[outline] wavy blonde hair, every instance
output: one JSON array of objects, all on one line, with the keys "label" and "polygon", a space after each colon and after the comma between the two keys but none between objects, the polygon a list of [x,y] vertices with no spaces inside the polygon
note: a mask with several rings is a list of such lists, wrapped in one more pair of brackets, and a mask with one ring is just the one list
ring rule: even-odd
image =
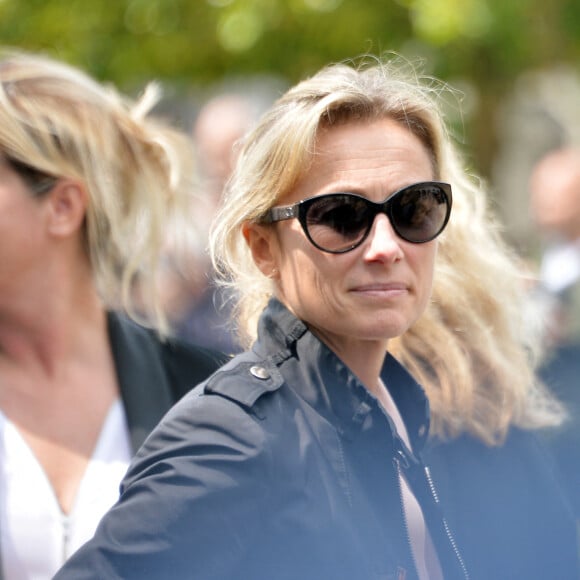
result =
[{"label": "wavy blonde hair", "polygon": [[[189,139],[167,123],[148,115],[160,96],[157,85],[149,85],[139,100],[133,101],[122,95],[114,87],[102,85],[78,69],[44,56],[6,49],[0,55],[0,153],[28,182],[33,193],[40,195],[50,189],[50,181],[64,177],[76,179],[83,183],[88,195],[88,206],[85,221],[86,245],[98,291],[106,307],[123,307],[127,313],[142,322],[146,319],[163,333],[168,327],[159,303],[156,278],[169,224],[186,210],[191,185],[193,153]],[[140,293],[139,304],[135,300],[134,285],[138,278]]]},{"label": "wavy blonde hair", "polygon": [[241,232],[244,223],[258,218],[290,190],[315,153],[316,136],[320,128],[347,122],[388,117],[397,120],[418,136],[432,157],[436,179],[452,183],[454,203],[450,221],[440,238],[431,301],[423,315],[405,334],[389,342],[389,348],[425,388],[432,407],[432,433],[446,439],[466,432],[491,445],[502,442],[511,424],[527,428],[556,425],[563,416],[562,409],[539,382],[534,373],[541,338],[526,320],[528,295],[520,262],[501,239],[498,226],[489,215],[486,194],[479,181],[468,176],[445,127],[440,105],[442,95],[449,92],[444,83],[417,75],[417,69],[399,59],[366,59],[356,64],[334,64],[292,88],[277,101],[245,141],[209,239],[214,264],[224,283],[234,286],[239,298],[237,321],[241,341],[246,345],[255,339],[257,318],[274,292],[273,281],[263,276],[254,264]]}]

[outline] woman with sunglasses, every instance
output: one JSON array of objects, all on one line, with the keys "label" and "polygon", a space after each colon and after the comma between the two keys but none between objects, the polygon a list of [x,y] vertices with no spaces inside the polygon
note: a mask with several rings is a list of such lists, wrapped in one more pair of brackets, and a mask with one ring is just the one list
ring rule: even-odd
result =
[{"label": "woman with sunglasses", "polygon": [[[150,90],[135,104],[71,66],[40,55],[5,50],[0,57],[0,578],[10,580],[51,578],[70,554],[91,537],[101,517],[118,498],[120,482],[135,451],[173,403],[224,362],[213,353],[181,341],[163,340],[164,321],[157,306],[155,283],[167,228],[174,224],[173,213],[187,206],[190,191],[191,158],[186,137],[147,114],[157,98]],[[148,329],[130,320],[125,314],[149,320]],[[137,278],[142,298],[137,299],[133,289]]]},{"label": "woman with sunglasses", "polygon": [[533,340],[522,309],[525,294],[517,267],[486,217],[484,193],[465,174],[444,129],[436,99],[441,86],[423,86],[390,61],[365,66],[332,65],[285,93],[246,139],[211,238],[215,264],[240,295],[238,325],[249,347],[174,407],[140,451],[122,485],[122,499],[103,520],[95,536],[65,567],[57,579],[115,578],[278,579],[463,579],[570,578],[575,563],[574,524],[530,429],[558,423],[561,411],[536,382],[531,365]]}]

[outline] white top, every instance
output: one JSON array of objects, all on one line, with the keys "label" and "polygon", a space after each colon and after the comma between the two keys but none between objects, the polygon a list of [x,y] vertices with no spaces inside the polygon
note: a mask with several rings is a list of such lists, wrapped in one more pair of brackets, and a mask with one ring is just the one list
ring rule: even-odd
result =
[{"label": "white top", "polygon": [[545,251],[542,261],[540,274],[541,280],[548,291],[555,293],[561,292],[577,282],[580,277],[580,240],[576,240],[572,242],[565,242],[552,246]]},{"label": "white top", "polygon": [[109,410],[90,461],[81,481],[71,512],[67,516],[62,512],[48,478],[31,450],[15,426],[0,411],[0,545],[4,575],[10,580],[46,580],[51,579],[67,558],[92,536],[100,519],[119,497],[119,484],[127,468],[132,455],[128,426],[121,401],[117,400]]}]

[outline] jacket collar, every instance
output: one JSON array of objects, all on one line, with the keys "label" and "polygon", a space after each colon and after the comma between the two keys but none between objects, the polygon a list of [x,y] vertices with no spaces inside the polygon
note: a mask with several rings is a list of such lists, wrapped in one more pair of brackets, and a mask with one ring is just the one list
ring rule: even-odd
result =
[{"label": "jacket collar", "polygon": [[108,332],[116,369],[119,387],[124,406],[129,428],[132,447],[135,452],[172,404],[171,390],[164,368],[159,344],[147,329],[140,327],[119,314],[108,312]]},{"label": "jacket collar", "polygon": [[[295,369],[301,378],[289,386],[322,414],[331,414],[338,418],[345,434],[362,428],[368,416],[378,404],[375,398],[334,352],[321,341],[279,301],[273,297],[261,317],[259,327],[259,337],[254,349],[260,355],[269,359],[276,366],[285,361],[295,365]],[[403,366],[390,354],[386,353],[381,375],[403,418],[414,449],[421,450],[427,438],[429,425],[429,406],[424,391]]]}]

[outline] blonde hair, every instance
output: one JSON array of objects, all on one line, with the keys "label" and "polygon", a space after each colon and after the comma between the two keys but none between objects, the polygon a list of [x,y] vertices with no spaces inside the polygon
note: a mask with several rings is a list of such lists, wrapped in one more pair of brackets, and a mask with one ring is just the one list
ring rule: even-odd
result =
[{"label": "blonde hair", "polygon": [[256,267],[240,231],[245,221],[257,219],[289,190],[313,157],[318,128],[351,121],[389,117],[400,121],[419,138],[431,154],[436,178],[452,183],[454,204],[449,225],[440,237],[431,302],[423,315],[405,334],[389,342],[390,349],[425,388],[432,407],[432,433],[446,439],[467,432],[489,444],[500,444],[512,424],[527,428],[558,424],[562,416],[560,405],[549,396],[534,374],[535,357],[539,354],[539,339],[525,321],[527,294],[519,262],[504,243],[488,213],[486,195],[480,183],[466,175],[457,152],[445,128],[439,103],[446,86],[432,79],[418,77],[415,67],[397,60],[364,59],[360,64],[334,64],[295,86],[280,98],[246,140],[211,233],[210,246],[214,263],[224,282],[234,286],[239,296],[238,325],[241,338],[247,344],[255,338],[257,318],[274,292],[271,280],[263,276]]},{"label": "blonde hair", "polygon": [[[134,102],[110,86],[102,85],[81,71],[43,55],[35,55],[13,50],[3,50],[0,60],[0,153],[31,183],[33,192],[42,193],[44,183],[64,177],[76,179],[83,183],[89,198],[85,222],[86,245],[96,285],[105,306],[111,308],[123,307],[128,314],[141,321],[148,320],[162,331],[166,330],[166,322],[157,297],[156,276],[169,222],[185,210],[191,184],[193,155],[189,139],[166,123],[148,116],[160,95],[156,85],[149,85],[139,100]],[[134,286],[139,280],[140,300],[136,302]]]}]

